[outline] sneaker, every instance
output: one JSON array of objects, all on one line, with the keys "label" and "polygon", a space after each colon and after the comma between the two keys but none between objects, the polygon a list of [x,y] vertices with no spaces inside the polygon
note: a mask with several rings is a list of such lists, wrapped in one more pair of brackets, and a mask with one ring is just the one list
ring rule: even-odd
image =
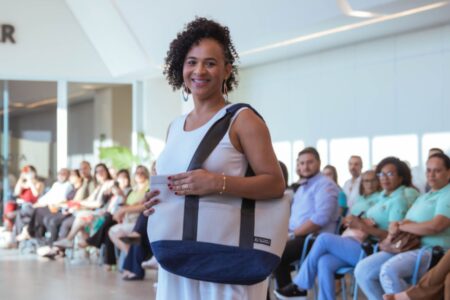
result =
[{"label": "sneaker", "polygon": [[276,289],[274,292],[277,298],[282,300],[286,299],[305,300],[307,299],[307,291],[298,289],[298,287],[294,284],[292,283],[280,289]]},{"label": "sneaker", "polygon": [[53,243],[53,246],[61,248],[73,248],[73,240],[63,239],[60,240]]}]

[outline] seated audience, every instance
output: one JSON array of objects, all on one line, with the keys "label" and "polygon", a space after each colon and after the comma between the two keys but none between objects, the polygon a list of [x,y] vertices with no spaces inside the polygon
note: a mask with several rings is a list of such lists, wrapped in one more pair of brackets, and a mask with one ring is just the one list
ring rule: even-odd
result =
[{"label": "seated audience", "polygon": [[[428,159],[426,175],[431,191],[418,198],[406,214],[405,220],[391,223],[389,230],[392,234],[403,232],[411,233],[421,237],[422,246],[439,246],[450,249],[450,160],[445,154],[435,154]],[[369,299],[381,299],[383,294],[393,294],[401,292],[408,288],[407,279],[413,276],[415,263],[419,253],[420,249],[416,249],[396,254],[381,251],[361,261],[356,268],[355,273],[358,284]],[[425,252],[420,263],[419,276],[425,273],[428,268],[430,253]]]},{"label": "seated audience", "polygon": [[127,199],[124,206],[123,206],[113,215],[114,225],[109,230],[108,234],[110,239],[117,248],[125,253],[129,251],[129,246],[121,241],[120,238],[131,233],[134,227],[140,212],[144,211],[143,202],[145,198],[145,194],[149,189],[149,179],[150,175],[148,169],[143,166],[138,166],[135,173],[135,179],[136,185],[133,191]]},{"label": "seated audience", "polygon": [[[300,294],[306,295],[306,290],[312,288],[317,277],[319,288],[318,299],[335,299],[335,272],[341,267],[353,267],[357,264],[362,250],[361,244],[368,238],[380,240],[387,236],[388,222],[402,220],[407,210],[406,200],[402,192],[403,186],[411,183],[402,181],[409,169],[404,169],[399,159],[387,158],[380,162],[377,168],[377,172],[395,172],[396,177],[391,177],[390,180],[381,180],[382,194],[377,193],[378,185],[364,184],[364,180],[370,179],[374,180],[374,172],[368,172],[364,174],[362,183],[363,187],[363,194],[378,194],[378,199],[370,202],[360,198],[351,209],[351,215],[346,218],[343,223],[347,229],[341,236],[325,233],[319,235],[306,259],[301,266],[300,270],[294,281],[296,285],[290,288]],[[368,191],[364,191],[367,187]]]},{"label": "seated audience", "polygon": [[[148,176],[149,178],[148,170],[142,166],[138,166],[136,170],[134,180],[135,178],[136,185],[125,198],[125,193],[118,191],[114,192],[124,194],[125,199],[120,207],[115,211],[114,215],[110,213],[114,210],[108,210],[111,212],[106,212],[104,216],[104,224],[97,230],[95,234],[90,237],[85,241],[80,241],[79,245],[82,247],[88,246],[93,246],[100,248],[103,243],[105,245],[106,252],[104,258],[104,263],[108,266],[116,264],[115,248],[110,236],[111,229],[117,226],[117,222],[116,215],[123,211],[127,211],[127,209],[138,206],[144,199],[145,193],[148,189]],[[124,170],[119,170],[116,177],[119,184],[120,190],[124,190],[129,179],[128,171]],[[135,217],[131,213],[121,217],[121,220],[126,219],[125,222],[131,222],[133,227],[139,213],[135,213]],[[122,251],[128,251],[118,248]],[[128,231],[131,232],[132,228]]]},{"label": "seated audience", "polygon": [[348,208],[347,203],[347,199],[346,195],[342,189],[338,184],[338,180],[337,171],[335,167],[331,165],[326,165],[328,166],[325,166],[322,172],[323,174],[331,179],[335,182],[339,189],[338,199],[339,213],[340,216],[345,216],[347,212]]},{"label": "seated audience", "polygon": [[69,206],[73,211],[73,216],[64,220],[62,226],[66,227],[69,226],[71,227],[70,231],[66,238],[55,242],[52,245],[63,248],[71,248],[73,245],[73,241],[77,233],[79,232],[87,226],[91,225],[95,218],[102,214],[104,211],[94,211],[105,206],[111,196],[110,192],[114,183],[105,164],[100,163],[95,166],[95,180],[97,185],[93,192],[89,197],[78,202],[74,201],[70,202]]},{"label": "seated audience", "polygon": [[320,158],[316,149],[309,147],[301,151],[298,156],[297,163],[297,171],[301,178],[300,186],[295,193],[293,202],[291,208],[291,214],[289,222],[289,240],[287,243],[279,265],[274,273],[279,289],[284,291],[286,287],[289,287],[292,281],[290,275],[291,263],[300,259],[304,241],[307,235],[311,233],[326,232],[335,232],[339,215],[337,199],[339,190],[335,183],[320,172]]}]

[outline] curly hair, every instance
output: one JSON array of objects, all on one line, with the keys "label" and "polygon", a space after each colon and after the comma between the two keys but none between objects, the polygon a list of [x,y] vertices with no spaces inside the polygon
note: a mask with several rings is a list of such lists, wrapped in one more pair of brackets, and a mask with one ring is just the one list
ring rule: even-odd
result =
[{"label": "curly hair", "polygon": [[397,173],[399,177],[402,177],[402,180],[401,185],[403,185],[407,187],[414,187],[412,183],[412,176],[411,171],[407,164],[396,157],[385,157],[377,166],[375,171],[378,175],[379,174],[384,166],[391,164],[395,166]]},{"label": "curly hair", "polygon": [[237,76],[238,72],[237,66],[234,64],[239,58],[231,39],[228,27],[221,25],[215,21],[200,17],[196,17],[195,20],[187,24],[182,32],[178,33],[176,38],[171,43],[165,59],[165,64],[163,73],[174,90],[181,89],[183,82],[183,68],[185,57],[193,45],[197,45],[201,40],[207,38],[215,40],[222,46],[226,63],[228,63],[233,67],[230,75],[226,81],[226,84],[228,91],[232,91],[238,84]]}]

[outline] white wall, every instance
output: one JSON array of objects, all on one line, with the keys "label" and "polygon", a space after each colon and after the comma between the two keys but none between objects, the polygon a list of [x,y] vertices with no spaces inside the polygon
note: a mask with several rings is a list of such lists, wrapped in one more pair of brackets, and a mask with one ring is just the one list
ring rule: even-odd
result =
[{"label": "white wall", "polygon": [[182,113],[182,100],[179,92],[174,92],[164,78],[158,78],[156,79],[149,79],[144,84],[144,94],[143,125],[144,131],[149,141],[152,153],[157,156],[162,149],[163,143],[165,140],[168,127],[173,120]]},{"label": "white wall", "polygon": [[[240,76],[240,86],[232,100],[246,101],[254,105],[264,116],[270,129],[274,142],[303,140],[306,145],[316,146],[318,139],[326,139],[330,148],[330,139],[351,138],[368,138],[372,145],[374,136],[413,134],[417,136],[417,142],[410,145],[400,145],[405,155],[411,145],[417,149],[418,163],[422,162],[421,142],[424,134],[432,132],[450,132],[450,119],[447,115],[450,111],[450,25],[444,26],[349,46],[242,70]],[[342,180],[349,176],[344,167],[348,158],[345,149],[337,149],[345,154],[338,160],[344,163],[340,173]],[[372,146],[365,154],[366,161],[372,162]],[[385,151],[389,151],[389,145],[384,145]],[[292,153],[296,155],[299,149],[293,149]],[[336,157],[331,163],[337,164]]]},{"label": "white wall", "polygon": [[63,0],[42,0],[38,1],[16,0],[12,1],[6,0],[0,0],[0,19],[3,24],[12,24],[16,30],[15,34],[16,44],[0,43],[0,78],[10,79],[15,78],[72,78],[109,79],[111,75],[78,24]]}]

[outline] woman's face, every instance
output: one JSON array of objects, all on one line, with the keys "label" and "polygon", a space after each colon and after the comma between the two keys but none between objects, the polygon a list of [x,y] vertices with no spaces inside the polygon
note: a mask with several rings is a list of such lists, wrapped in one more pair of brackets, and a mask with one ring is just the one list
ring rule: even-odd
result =
[{"label": "woman's face", "polygon": [[106,181],[107,177],[107,173],[104,167],[100,166],[98,167],[97,167],[95,171],[96,179],[99,183],[102,183]]},{"label": "woman's face", "polygon": [[382,187],[384,191],[389,192],[389,193],[395,190],[400,186],[403,179],[403,178],[398,175],[398,171],[395,165],[393,164],[386,164],[381,170],[381,172],[377,174],[379,178],[381,186]]},{"label": "woman's face", "polygon": [[70,178],[69,176],[69,181],[72,185],[76,185],[77,184],[82,180],[80,176],[79,178],[75,173],[71,173]]},{"label": "woman's face", "polygon": [[429,185],[433,191],[439,190],[449,183],[450,175],[450,169],[447,170],[444,163],[442,159],[436,157],[432,157],[427,162],[427,168],[426,173],[427,181]]},{"label": "woman's face", "polygon": [[149,179],[146,177],[146,173],[142,169],[138,168],[135,173],[135,177],[134,178],[136,183],[141,184],[139,183],[143,183]]},{"label": "woman's face", "polygon": [[334,181],[334,173],[332,169],[328,168],[324,168],[322,172],[323,174],[324,175],[328,177],[332,180]]},{"label": "woman's face", "polygon": [[224,55],[222,46],[215,40],[206,38],[199,41],[199,44],[194,44],[187,54],[183,66],[183,79],[186,86],[191,92],[194,98],[199,99],[207,99],[217,97],[221,97],[223,81],[227,79],[231,72],[231,65],[225,63]]},{"label": "woman's face", "polygon": [[119,173],[116,179],[119,184],[119,186],[122,190],[126,188],[129,184],[129,181],[127,175],[123,173]]},{"label": "woman's face", "polygon": [[378,190],[379,186],[379,182],[377,179],[375,172],[368,172],[363,175],[362,180],[363,188],[364,192],[364,196],[367,196],[372,194]]}]

